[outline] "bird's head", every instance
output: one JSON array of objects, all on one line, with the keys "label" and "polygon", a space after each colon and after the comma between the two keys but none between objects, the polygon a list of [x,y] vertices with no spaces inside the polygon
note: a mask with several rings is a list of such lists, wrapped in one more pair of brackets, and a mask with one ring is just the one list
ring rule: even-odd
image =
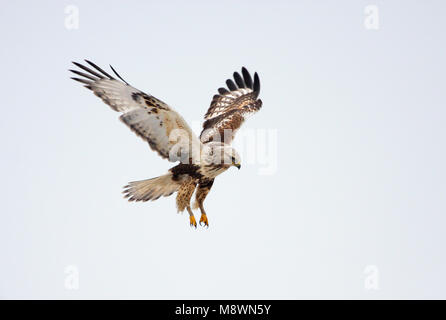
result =
[{"label": "bird's head", "polygon": [[[237,167],[237,169],[240,169],[241,167],[241,158],[240,156],[234,148],[230,147],[229,147],[227,151],[228,153],[228,157],[227,155],[228,161],[224,163],[229,163],[233,166]],[[229,160],[230,157],[230,162]]]},{"label": "bird's head", "polygon": [[[230,166],[234,166],[240,169],[241,167],[241,157],[234,148],[228,145],[224,144],[214,144],[209,151],[208,155],[210,158],[210,162],[214,164]],[[211,145],[212,143],[207,144]]]}]

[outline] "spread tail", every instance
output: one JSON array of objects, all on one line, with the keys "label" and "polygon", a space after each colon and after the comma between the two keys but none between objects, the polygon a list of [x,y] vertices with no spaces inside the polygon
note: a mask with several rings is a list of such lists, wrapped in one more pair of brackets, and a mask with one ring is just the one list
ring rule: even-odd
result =
[{"label": "spread tail", "polygon": [[159,177],[139,181],[129,182],[129,184],[124,187],[124,197],[131,201],[142,201],[155,200],[163,196],[168,196],[172,194],[179,189],[180,183],[172,179],[172,173],[168,173]]}]

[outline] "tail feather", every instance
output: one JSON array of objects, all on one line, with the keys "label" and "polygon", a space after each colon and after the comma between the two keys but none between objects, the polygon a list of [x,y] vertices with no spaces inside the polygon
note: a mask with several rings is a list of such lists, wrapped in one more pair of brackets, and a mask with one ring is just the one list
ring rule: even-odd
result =
[{"label": "tail feather", "polygon": [[178,190],[180,183],[172,179],[172,174],[170,172],[162,176],[139,181],[129,182],[129,184],[124,187],[124,197],[131,201],[144,201],[155,200],[163,196],[168,196],[172,194]]}]

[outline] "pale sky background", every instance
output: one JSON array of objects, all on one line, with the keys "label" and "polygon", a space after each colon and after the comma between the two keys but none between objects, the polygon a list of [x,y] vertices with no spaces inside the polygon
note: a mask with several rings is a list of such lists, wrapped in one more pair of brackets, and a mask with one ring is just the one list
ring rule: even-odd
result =
[{"label": "pale sky background", "polygon": [[[1,121],[0,294],[2,298],[55,298],[59,299],[124,298],[152,299],[217,298],[249,299],[332,298],[342,299],[445,298],[446,128],[446,40],[445,1],[299,1],[189,1],[74,1],[3,1],[0,14],[2,113]],[[90,59],[105,68],[111,63],[129,83],[173,105],[191,124],[200,122],[215,92],[233,72],[243,66],[261,74],[263,109],[245,124],[245,130],[277,132],[277,171],[269,175],[259,175],[259,164],[244,164],[241,171],[230,170],[218,177],[205,203],[211,228],[190,229],[187,214],[177,215],[174,196],[149,203],[129,203],[121,197],[122,186],[129,181],[159,176],[173,165],[157,155],[118,120],[119,115],[69,77],[70,60]],[[367,30],[364,25],[366,5],[376,5],[379,10],[379,30]],[[65,6],[74,4],[79,10],[79,29],[69,31],[65,25]],[[75,291],[66,286],[68,265],[78,271],[79,287]],[[379,287],[365,288],[371,281]]]}]

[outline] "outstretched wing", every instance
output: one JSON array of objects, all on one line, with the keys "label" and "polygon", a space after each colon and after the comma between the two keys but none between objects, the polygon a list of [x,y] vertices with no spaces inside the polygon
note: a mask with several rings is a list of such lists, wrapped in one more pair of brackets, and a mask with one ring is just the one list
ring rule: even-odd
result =
[{"label": "outstretched wing", "polygon": [[120,120],[124,123],[139,136],[149,143],[150,147],[161,156],[173,162],[178,161],[187,162],[194,161],[197,147],[199,151],[200,142],[183,118],[174,110],[164,102],[131,86],[117,74],[115,70],[110,66],[113,71],[120,80],[116,79],[92,62],[85,60],[90,67],[74,62],[73,63],[83,71],[75,70],[69,70],[79,76],[71,78],[82,83],[96,95],[100,98],[114,110],[122,113]]},{"label": "outstretched wing", "polygon": [[258,97],[260,90],[260,81],[257,73],[254,74],[254,82],[251,77],[245,66],[242,69],[242,76],[236,72],[233,74],[235,82],[229,78],[226,82],[228,89],[222,88],[218,89],[219,94],[215,95],[212,100],[211,104],[205,116],[205,121],[203,124],[203,131],[201,132],[200,139],[202,143],[213,141],[219,141],[229,143],[233,140],[235,134],[245,120],[249,115],[258,111],[262,105],[262,101]]}]

